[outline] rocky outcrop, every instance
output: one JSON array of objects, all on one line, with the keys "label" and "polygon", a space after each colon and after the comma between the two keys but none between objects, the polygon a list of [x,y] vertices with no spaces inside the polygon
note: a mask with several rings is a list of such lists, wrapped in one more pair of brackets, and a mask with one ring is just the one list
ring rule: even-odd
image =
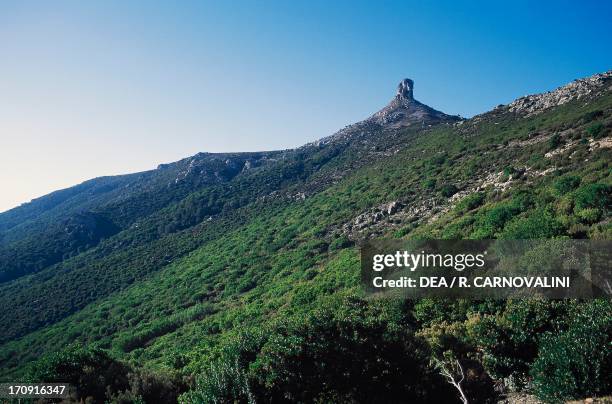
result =
[{"label": "rocky outcrop", "polygon": [[461,120],[456,116],[451,116],[425,105],[414,99],[414,82],[410,79],[404,79],[398,85],[395,97],[390,101],[388,105],[370,117],[367,121],[381,125],[388,128],[396,128],[410,126],[425,126],[447,121],[451,122]]},{"label": "rocky outcrop", "polygon": [[383,108],[365,120],[346,126],[332,135],[305,145],[320,147],[334,142],[345,141],[353,141],[360,139],[366,142],[374,136],[379,136],[382,131],[394,131],[399,128],[410,127],[423,128],[442,123],[453,123],[463,120],[458,116],[448,115],[432,108],[414,99],[414,82],[410,79],[404,79],[398,84],[396,94],[392,100]]},{"label": "rocky outcrop", "polygon": [[612,70],[607,72],[576,80],[566,85],[549,92],[538,94],[525,96],[517,99],[508,105],[508,109],[512,112],[524,114],[528,116],[535,115],[550,108],[564,104],[573,100],[584,98],[600,90],[604,90],[612,85]]},{"label": "rocky outcrop", "polygon": [[274,153],[264,152],[250,152],[246,153],[199,153],[191,157],[178,162],[159,166],[158,169],[168,169],[174,167],[177,172],[175,177],[171,184],[177,184],[185,182],[200,183],[218,183],[228,181],[240,174],[253,169],[272,160],[271,157]]},{"label": "rocky outcrop", "polygon": [[403,203],[399,201],[393,201],[374,208],[357,216],[352,222],[345,225],[345,231],[354,229],[357,230],[367,228],[398,212],[398,211],[404,207]]}]

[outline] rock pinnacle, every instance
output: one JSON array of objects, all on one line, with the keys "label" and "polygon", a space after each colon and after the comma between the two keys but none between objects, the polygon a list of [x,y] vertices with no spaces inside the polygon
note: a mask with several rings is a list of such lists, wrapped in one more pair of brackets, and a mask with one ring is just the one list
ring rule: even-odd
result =
[{"label": "rock pinnacle", "polygon": [[413,96],[413,92],[414,84],[413,80],[406,78],[406,79],[402,80],[398,85],[396,97],[403,99],[410,100],[414,100]]},{"label": "rock pinnacle", "polygon": [[401,81],[398,85],[395,97],[382,109],[370,117],[367,121],[388,128],[394,128],[412,126],[417,126],[431,125],[442,122],[452,122],[460,119],[455,116],[450,116],[421,103],[414,99],[413,91],[414,89],[414,81],[407,78]]}]

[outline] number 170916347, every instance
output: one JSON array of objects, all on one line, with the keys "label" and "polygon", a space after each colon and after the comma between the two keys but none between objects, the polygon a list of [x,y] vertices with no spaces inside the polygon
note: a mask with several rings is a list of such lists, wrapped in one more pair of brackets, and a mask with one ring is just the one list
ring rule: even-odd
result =
[{"label": "number 170916347", "polygon": [[4,383],[0,385],[0,397],[5,398],[61,398],[68,397],[69,389],[67,383]]}]

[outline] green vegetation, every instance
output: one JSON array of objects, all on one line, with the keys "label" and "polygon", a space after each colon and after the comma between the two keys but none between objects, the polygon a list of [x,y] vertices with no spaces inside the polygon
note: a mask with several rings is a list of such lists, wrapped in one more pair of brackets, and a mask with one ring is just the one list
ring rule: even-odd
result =
[{"label": "green vegetation", "polygon": [[458,190],[456,186],[452,184],[446,184],[441,187],[441,188],[440,192],[442,196],[447,198],[450,197],[455,194]]},{"label": "green vegetation", "polygon": [[[408,401],[429,402],[445,401],[453,397],[454,393],[448,389],[441,377],[428,366],[428,346],[412,333],[410,320],[399,305],[381,301],[371,303],[352,297],[332,305],[321,305],[305,318],[284,320],[273,325],[270,330],[241,333],[225,346],[217,358],[206,365],[194,390],[183,396],[184,402],[210,402],[221,397],[228,402],[236,400],[267,402],[285,401],[316,402],[395,402],[399,396]],[[437,389],[422,389],[423,382]]]},{"label": "green vegetation", "polygon": [[612,382],[612,350],[610,350],[610,331],[612,327],[611,307],[609,302],[597,301],[577,307],[566,328],[557,333],[548,332],[540,336],[540,343],[538,355],[531,369],[535,388],[538,396],[545,400],[554,402],[563,401],[566,397],[593,396],[609,393],[609,387]]},{"label": "green vegetation", "polygon": [[455,209],[458,213],[465,213],[474,209],[482,205],[485,200],[486,196],[483,192],[475,192],[463,198],[460,202],[456,204]]},{"label": "green vegetation", "polygon": [[[495,399],[494,379],[513,389],[531,389],[547,402],[610,393],[610,301],[450,301],[427,299],[411,302],[365,298],[359,284],[359,258],[355,244],[369,235],[412,238],[539,238],[544,237],[609,239],[612,235],[609,212],[612,182],[610,150],[563,138],[571,134],[587,140],[593,119],[606,123],[612,113],[612,96],[607,93],[587,103],[569,103],[526,119],[498,111],[459,125],[447,125],[337,140],[267,156],[257,167],[226,170],[225,160],[208,162],[223,180],[200,182],[193,177],[184,187],[167,186],[188,166],[161,168],[155,192],[143,197],[145,186],[125,201],[105,199],[99,214],[115,226],[112,231],[66,247],[59,260],[30,266],[6,278],[1,290],[0,374],[3,380],[68,380],[79,388],[75,400],[90,398],[95,402],[156,402],[154,397],[184,402],[271,401],[334,402],[391,402],[398,396],[417,402],[450,402],[459,396],[440,374],[440,366],[459,362],[468,375],[463,386],[469,398],[486,402]],[[25,254],[29,247],[8,248],[28,239],[39,224],[19,235],[14,212],[2,224],[16,229],[3,233],[5,253]],[[412,215],[383,215],[369,227],[359,227],[357,218],[398,200]],[[562,142],[570,148],[549,158],[543,155]],[[52,246],[53,240],[40,240],[41,245]],[[45,216],[51,222],[60,213]]]},{"label": "green vegetation", "polygon": [[60,351],[44,356],[29,368],[24,379],[30,382],[37,382],[42,380],[52,383],[68,383],[74,390],[70,392],[70,399],[76,402],[103,402],[107,400],[120,403],[157,402],[176,402],[180,391],[185,388],[181,381],[174,375],[135,370],[128,365],[110,357],[106,352],[99,349],[87,349],[72,345]]},{"label": "green vegetation", "polygon": [[587,133],[591,136],[592,136],[596,139],[600,138],[601,136],[604,132],[604,125],[600,122],[598,122],[591,125],[587,128]]}]

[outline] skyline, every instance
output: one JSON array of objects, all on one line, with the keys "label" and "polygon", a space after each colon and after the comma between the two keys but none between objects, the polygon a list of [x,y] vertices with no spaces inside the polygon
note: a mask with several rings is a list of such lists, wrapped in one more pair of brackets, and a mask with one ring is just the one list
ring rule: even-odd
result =
[{"label": "skyline", "polygon": [[0,110],[0,128],[4,147],[0,149],[1,212],[58,189],[65,188],[94,177],[142,171],[202,152],[230,152],[294,148],[328,135],[379,110],[393,97],[397,83],[405,77],[415,80],[415,99],[446,113],[469,117],[527,94],[545,92],[574,80],[610,69],[610,5],[587,2],[577,6],[569,2],[516,3],[502,6],[476,2],[424,4],[351,2],[298,4],[244,2],[233,8],[225,4],[187,2],[177,6],[161,3],[117,2],[81,4],[77,2],[0,4],[0,51],[5,56],[0,71],[3,106]]}]

